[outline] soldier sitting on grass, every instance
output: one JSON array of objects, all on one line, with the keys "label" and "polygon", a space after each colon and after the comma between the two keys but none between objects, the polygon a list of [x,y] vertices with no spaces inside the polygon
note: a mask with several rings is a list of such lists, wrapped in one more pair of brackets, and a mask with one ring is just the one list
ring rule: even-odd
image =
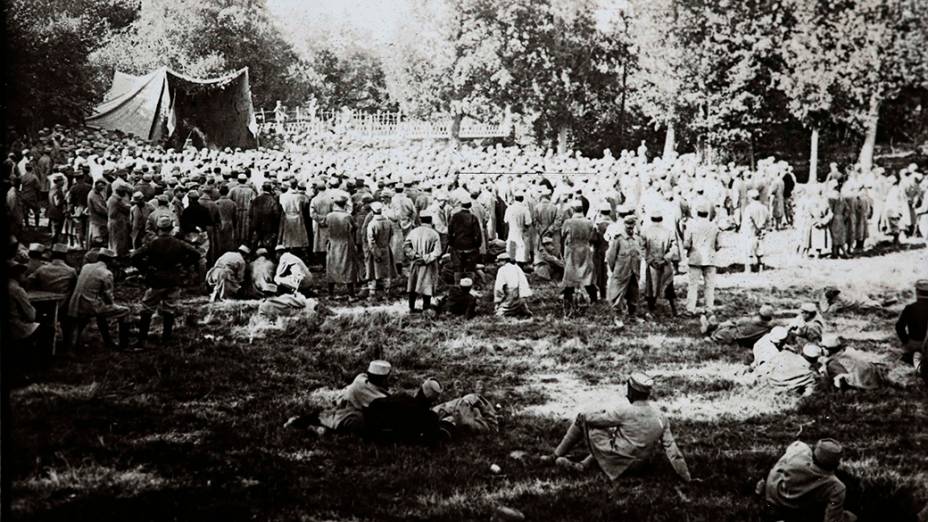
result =
[{"label": "soldier sitting on grass", "polygon": [[[648,466],[659,449],[663,450],[678,476],[686,482],[690,482],[691,478],[685,459],[676,444],[667,419],[649,400],[654,380],[643,373],[635,372],[627,380],[627,401],[612,407],[578,414],[553,454],[541,456],[544,461],[554,460],[556,466],[575,471],[587,471],[598,466],[612,481],[629,471],[635,471]],[[566,456],[571,448],[583,441],[591,453],[580,462],[571,461]]]}]

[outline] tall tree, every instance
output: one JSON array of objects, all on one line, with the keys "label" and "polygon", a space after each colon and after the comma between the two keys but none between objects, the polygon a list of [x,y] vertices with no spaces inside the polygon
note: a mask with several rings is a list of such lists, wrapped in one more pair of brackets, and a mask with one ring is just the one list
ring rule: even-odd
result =
[{"label": "tall tree", "polygon": [[126,29],[115,34],[92,56],[104,79],[110,78],[114,69],[134,74],[145,74],[158,67],[166,66],[193,77],[208,77],[228,73],[243,67],[249,67],[254,101],[257,106],[273,105],[277,100],[289,102],[305,100],[309,92],[307,78],[301,76],[305,71],[293,49],[270,18],[262,0],[146,0],[142,5],[138,19]]},{"label": "tall tree", "polygon": [[3,80],[7,94],[2,103],[8,120],[15,125],[27,129],[35,129],[50,123],[80,123],[88,113],[96,98],[92,68],[88,63],[88,57],[99,43],[96,36],[129,24],[134,18],[137,5],[124,0],[11,0],[6,6],[4,29],[11,52],[7,57],[7,70]]},{"label": "tall tree", "polygon": [[820,128],[833,119],[833,113],[838,110],[839,103],[836,99],[844,58],[836,41],[841,29],[835,27],[836,21],[823,3],[793,0],[788,4],[792,22],[787,26],[782,53],[784,68],[774,73],[775,85],[784,92],[788,100],[788,108],[791,114],[810,130],[809,169],[809,183],[817,182]]},{"label": "tall tree", "polygon": [[859,0],[853,1],[821,0],[829,6],[834,22],[834,49],[840,61],[838,83],[841,94],[849,99],[849,108],[841,115],[864,132],[864,139],[858,159],[861,168],[868,172],[872,166],[881,106],[894,97],[905,87],[922,87],[928,84],[928,3],[916,0]]}]

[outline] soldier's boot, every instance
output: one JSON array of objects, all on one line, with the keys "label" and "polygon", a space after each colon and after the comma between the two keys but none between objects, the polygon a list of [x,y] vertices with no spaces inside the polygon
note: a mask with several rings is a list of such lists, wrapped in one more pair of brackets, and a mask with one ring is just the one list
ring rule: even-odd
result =
[{"label": "soldier's boot", "polygon": [[646,298],[647,308],[651,314],[655,313],[656,308],[656,298],[652,297],[648,297]]},{"label": "soldier's boot", "polygon": [[174,316],[171,314],[162,314],[163,326],[163,330],[161,339],[163,344],[169,343],[173,336]]},{"label": "soldier's boot", "polygon": [[143,312],[140,317],[139,326],[138,324],[139,332],[138,339],[136,345],[139,348],[144,348],[148,338],[153,314],[150,312]]},{"label": "soldier's boot", "polygon": [[676,318],[677,314],[675,299],[673,298],[669,298],[668,300],[670,309],[671,311],[671,316]]},{"label": "soldier's boot", "polygon": [[130,327],[129,323],[125,321],[120,321],[118,324],[118,328],[119,342],[118,349],[121,351],[126,351],[129,349]]},{"label": "soldier's boot", "polygon": [[97,325],[101,335],[105,348],[111,350],[115,349],[116,347],[115,343],[114,343],[110,332],[108,323],[106,319],[102,317],[97,317]]},{"label": "soldier's boot", "polygon": [[590,285],[585,288],[588,294],[591,303],[596,303],[598,300],[598,288],[594,285]]}]

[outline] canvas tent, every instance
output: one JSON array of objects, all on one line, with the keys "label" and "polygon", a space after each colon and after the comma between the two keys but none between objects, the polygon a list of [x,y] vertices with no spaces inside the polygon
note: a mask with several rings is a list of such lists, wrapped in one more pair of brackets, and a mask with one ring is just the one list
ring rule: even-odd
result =
[{"label": "canvas tent", "polygon": [[250,148],[257,145],[257,128],[252,101],[247,67],[222,78],[204,80],[191,78],[165,68],[160,68],[144,76],[135,76],[116,71],[111,88],[86,122],[88,126],[125,132],[157,142],[165,139],[171,147],[180,148],[189,138],[197,145],[213,148],[230,147]]}]

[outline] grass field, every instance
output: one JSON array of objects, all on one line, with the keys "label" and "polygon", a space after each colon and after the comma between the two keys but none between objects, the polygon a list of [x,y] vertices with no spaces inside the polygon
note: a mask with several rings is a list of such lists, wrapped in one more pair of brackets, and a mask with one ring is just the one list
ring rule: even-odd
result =
[{"label": "grass field", "polygon": [[[531,520],[605,520],[710,521],[758,519],[761,505],[750,495],[754,485],[792,440],[834,436],[846,444],[847,458],[841,472],[849,487],[848,506],[864,521],[911,521],[928,500],[928,394],[899,365],[892,325],[899,308],[912,298],[911,283],[928,270],[927,250],[919,249],[845,261],[803,261],[799,266],[752,274],[721,275],[719,319],[752,313],[764,302],[784,311],[794,309],[822,284],[850,285],[860,291],[900,300],[886,314],[849,314],[831,319],[854,346],[882,356],[893,366],[898,385],[874,392],[823,391],[805,400],[757,393],[738,373],[750,354],[701,339],[697,321],[659,318],[615,332],[608,309],[598,304],[583,318],[562,320],[554,286],[537,287],[532,320],[518,321],[484,317],[469,322],[407,315],[401,303],[370,308],[331,303],[333,314],[318,328],[299,324],[252,339],[239,334],[251,318],[254,303],[238,303],[214,312],[209,325],[179,328],[176,342],[141,353],[108,353],[92,347],[76,357],[62,360],[11,395],[13,452],[7,460],[14,482],[13,512],[17,520],[490,520],[500,504],[516,508]],[[342,436],[313,437],[281,428],[287,417],[328,398],[377,356],[389,359],[398,373],[397,386],[411,388],[428,375],[440,379],[449,398],[481,388],[501,409],[501,433],[464,437],[438,449],[369,443]],[[663,459],[653,470],[611,483],[602,474],[571,475],[538,460],[537,454],[551,452],[578,409],[618,399],[626,376],[638,368],[656,375],[656,401],[666,409],[696,482],[683,486]],[[499,475],[489,472],[493,462],[503,467]],[[128,289],[126,299],[136,298],[138,289]]]}]

